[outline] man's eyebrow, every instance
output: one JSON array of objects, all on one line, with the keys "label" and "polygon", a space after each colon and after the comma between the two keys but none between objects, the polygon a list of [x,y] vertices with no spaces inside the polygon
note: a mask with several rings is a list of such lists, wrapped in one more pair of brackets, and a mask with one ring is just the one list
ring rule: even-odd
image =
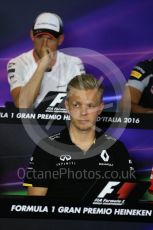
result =
[{"label": "man's eyebrow", "polygon": [[71,101],[74,103],[81,103],[81,101],[75,100]]}]

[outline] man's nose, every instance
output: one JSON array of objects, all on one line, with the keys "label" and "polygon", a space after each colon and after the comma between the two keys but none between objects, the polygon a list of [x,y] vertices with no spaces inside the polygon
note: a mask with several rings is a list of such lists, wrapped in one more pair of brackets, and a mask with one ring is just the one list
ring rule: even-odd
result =
[{"label": "man's nose", "polygon": [[86,106],[82,106],[81,109],[81,115],[86,115],[88,111]]},{"label": "man's nose", "polygon": [[43,38],[42,46],[43,45],[44,46],[48,46],[48,38]]}]

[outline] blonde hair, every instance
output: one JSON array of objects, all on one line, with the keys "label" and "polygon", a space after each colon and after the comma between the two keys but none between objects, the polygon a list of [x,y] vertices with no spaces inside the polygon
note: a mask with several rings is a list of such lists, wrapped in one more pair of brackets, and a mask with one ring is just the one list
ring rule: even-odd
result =
[{"label": "blonde hair", "polygon": [[100,94],[100,95],[102,99],[104,89],[100,80],[97,80],[94,75],[90,74],[80,74],[82,75],[78,75],[73,78],[68,84],[67,89],[67,98],[69,97],[71,89],[75,88],[76,89],[84,90],[93,89],[97,89]]}]

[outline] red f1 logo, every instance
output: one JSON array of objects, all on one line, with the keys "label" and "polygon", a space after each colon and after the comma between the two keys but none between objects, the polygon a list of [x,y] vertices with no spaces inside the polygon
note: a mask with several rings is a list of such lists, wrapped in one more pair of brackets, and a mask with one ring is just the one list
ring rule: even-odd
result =
[{"label": "red f1 logo", "polygon": [[117,193],[119,195],[118,198],[121,199],[126,199],[136,186],[136,183],[131,183],[133,182],[129,183],[131,182],[127,182],[123,184]]}]

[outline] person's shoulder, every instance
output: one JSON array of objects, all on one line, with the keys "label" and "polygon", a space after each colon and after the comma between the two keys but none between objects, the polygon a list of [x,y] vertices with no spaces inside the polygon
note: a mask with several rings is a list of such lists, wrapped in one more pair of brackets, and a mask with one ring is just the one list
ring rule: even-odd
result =
[{"label": "person's shoulder", "polygon": [[64,70],[66,67],[68,71],[69,70],[70,77],[68,81],[71,80],[72,76],[80,75],[81,74],[86,72],[85,69],[84,65],[81,59],[78,57],[66,54],[58,51],[58,61],[60,65],[64,67]]},{"label": "person's shoulder", "polygon": [[111,136],[112,135],[104,134],[103,133],[105,140],[109,141],[113,143],[114,143],[118,140],[116,138]]},{"label": "person's shoulder", "polygon": [[43,138],[39,141],[38,145],[41,149],[41,145],[42,146],[46,144],[53,144],[51,143],[60,141],[61,136],[61,132],[59,132],[54,134],[53,134]]},{"label": "person's shoulder", "polygon": [[38,144],[39,146],[39,147],[46,144],[52,144],[57,142],[61,143],[62,142],[66,139],[67,136],[69,136],[69,133],[67,128],[66,128],[64,129],[63,129],[58,132],[52,134],[48,136],[41,139]]},{"label": "person's shoulder", "polygon": [[58,51],[59,57],[64,60],[68,62],[76,62],[77,63],[78,62],[82,62],[80,58],[78,57],[63,53],[63,52]]},{"label": "person's shoulder", "polygon": [[52,134],[52,135],[48,137],[48,140],[52,142],[55,141],[59,142],[58,141],[60,140],[61,136],[61,132],[57,132],[59,133]]},{"label": "person's shoulder", "polygon": [[16,63],[24,60],[25,59],[30,59],[33,55],[33,51],[31,50],[26,52],[25,52],[9,60],[8,65],[8,66],[12,63]]},{"label": "person's shoulder", "polygon": [[136,80],[138,83],[138,81],[140,82],[144,80],[145,78],[150,77],[153,75],[153,59],[146,59],[148,60],[144,60],[137,63],[132,70],[130,76],[130,80]]},{"label": "person's shoulder", "polygon": [[121,142],[119,141],[114,137],[104,132],[96,132],[96,134],[97,144],[101,144],[102,143],[108,147],[106,148],[109,148],[115,144],[117,142]]},{"label": "person's shoulder", "polygon": [[65,142],[66,138],[67,140],[69,136],[69,132],[67,128],[65,128],[61,130],[60,131],[53,134],[48,137],[48,140],[51,142],[61,142],[61,143]]},{"label": "person's shoulder", "polygon": [[145,70],[149,70],[150,68],[153,69],[153,59],[146,59],[148,60],[143,60],[137,63],[134,68],[136,70],[143,74],[145,73]]},{"label": "person's shoulder", "polygon": [[106,134],[104,134],[104,137],[107,142],[108,142],[110,147],[116,147],[116,146],[120,147],[124,147],[124,146],[123,142],[116,138],[110,135]]},{"label": "person's shoulder", "polygon": [[60,133],[53,134],[49,136],[43,138],[37,143],[34,153],[35,156],[39,154],[39,158],[41,156],[43,156],[44,159],[45,155],[47,157],[48,155],[52,155],[53,149],[53,148],[57,146],[57,142],[60,142],[60,137],[61,133],[59,132]]}]

